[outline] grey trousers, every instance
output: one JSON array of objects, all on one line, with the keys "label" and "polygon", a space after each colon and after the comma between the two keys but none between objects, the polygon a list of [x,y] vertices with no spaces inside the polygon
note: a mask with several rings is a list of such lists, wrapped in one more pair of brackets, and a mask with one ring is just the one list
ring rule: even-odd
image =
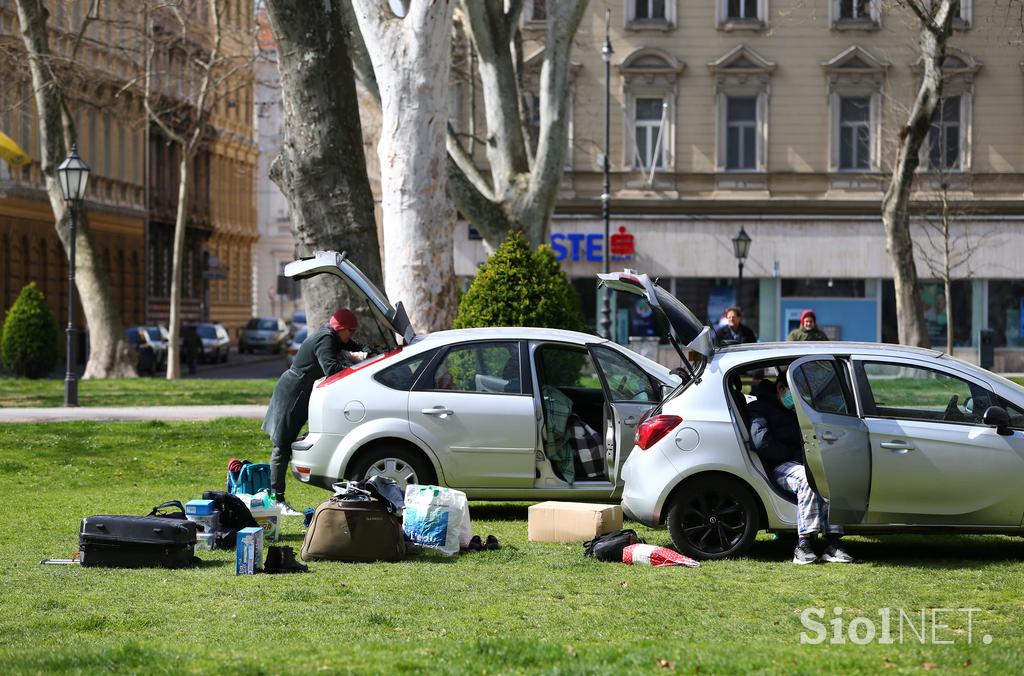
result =
[{"label": "grey trousers", "polygon": [[271,478],[271,489],[279,496],[285,493],[285,487],[286,477],[288,470],[288,466],[292,456],[290,444],[285,447],[273,446],[270,462]]}]

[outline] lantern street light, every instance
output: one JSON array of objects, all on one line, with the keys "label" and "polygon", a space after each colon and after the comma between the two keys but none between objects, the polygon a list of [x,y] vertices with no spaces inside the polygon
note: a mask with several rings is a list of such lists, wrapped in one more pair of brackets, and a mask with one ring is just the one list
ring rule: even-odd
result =
[{"label": "lantern street light", "polygon": [[71,218],[69,243],[68,304],[68,323],[66,331],[67,341],[66,347],[65,406],[78,406],[77,383],[73,370],[75,338],[74,312],[76,287],[75,282],[77,211],[84,196],[90,172],[90,168],[78,156],[76,145],[72,145],[70,155],[56,168],[62,194],[69,207]]},{"label": "lantern street light", "polygon": [[[609,158],[610,146],[610,82],[611,60],[613,51],[610,39],[610,10],[606,9],[605,24],[606,31],[605,40],[602,50],[602,57],[605,67],[604,118],[604,144],[602,160],[603,178],[603,188],[601,197],[604,228],[603,265],[603,272],[607,274],[610,270],[610,162]],[[611,327],[610,289],[606,287],[603,289],[600,328],[601,338],[611,339]]]},{"label": "lantern street light", "polygon": [[741,295],[743,276],[744,261],[748,254],[750,246],[752,240],[741,225],[741,229],[732,240],[734,254],[738,262],[738,274],[736,290],[736,305],[741,307]]}]

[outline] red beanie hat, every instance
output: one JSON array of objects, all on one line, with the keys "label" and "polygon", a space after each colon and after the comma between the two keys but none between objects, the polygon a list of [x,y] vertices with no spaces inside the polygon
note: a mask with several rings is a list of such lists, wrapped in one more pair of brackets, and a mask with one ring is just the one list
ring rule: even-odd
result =
[{"label": "red beanie hat", "polygon": [[805,318],[810,317],[816,320],[816,315],[813,310],[805,310],[801,315],[800,320],[801,324]]},{"label": "red beanie hat", "polygon": [[357,318],[353,312],[346,308],[340,308],[331,317],[329,321],[329,325],[334,332],[340,329],[346,329],[354,331],[358,328],[358,322]]}]

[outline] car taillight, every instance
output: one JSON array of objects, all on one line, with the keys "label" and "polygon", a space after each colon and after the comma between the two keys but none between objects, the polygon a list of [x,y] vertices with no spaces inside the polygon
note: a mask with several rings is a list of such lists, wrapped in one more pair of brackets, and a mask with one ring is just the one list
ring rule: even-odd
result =
[{"label": "car taillight", "polygon": [[676,427],[683,422],[682,417],[674,415],[657,415],[645,420],[638,425],[635,439],[637,444],[642,450],[646,450],[655,444]]}]

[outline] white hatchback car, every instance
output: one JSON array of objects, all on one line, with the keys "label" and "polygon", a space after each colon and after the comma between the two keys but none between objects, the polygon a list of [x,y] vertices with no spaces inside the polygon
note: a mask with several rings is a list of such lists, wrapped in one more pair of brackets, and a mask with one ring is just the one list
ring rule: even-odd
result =
[{"label": "white hatchback car", "polygon": [[[458,488],[474,499],[608,499],[620,493],[618,448],[632,449],[635,428],[641,417],[682,381],[667,368],[616,344],[589,334],[541,328],[486,328],[445,331],[415,336],[400,302],[395,306],[341,253],[319,252],[312,258],[288,264],[284,274],[297,280],[328,273],[344,279],[377,320],[374,337],[380,354],[317,382],[309,403],[309,434],[292,445],[292,472],[301,481],[327,488],[340,479],[361,479],[377,474],[395,479],[402,487],[408,483],[438,484]],[[573,454],[569,437],[578,432],[580,451]]]},{"label": "white hatchback car", "polygon": [[830,503],[830,520],[854,533],[935,532],[1024,534],[1024,389],[1013,382],[937,351],[887,344],[840,342],[798,342],[721,346],[684,305],[644,275],[628,272],[600,275],[608,287],[642,296],[667,319],[689,372],[687,382],[670,395],[637,427],[636,444],[624,466],[623,511],[650,526],[666,522],[675,547],[694,558],[710,559],[743,554],[759,530],[788,531],[796,526],[795,497],[775,485],[750,441],[748,404],[756,391],[772,403],[775,379],[783,379],[790,387],[801,432],[809,480]]}]

